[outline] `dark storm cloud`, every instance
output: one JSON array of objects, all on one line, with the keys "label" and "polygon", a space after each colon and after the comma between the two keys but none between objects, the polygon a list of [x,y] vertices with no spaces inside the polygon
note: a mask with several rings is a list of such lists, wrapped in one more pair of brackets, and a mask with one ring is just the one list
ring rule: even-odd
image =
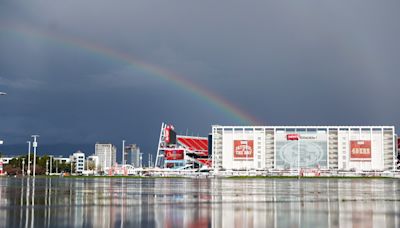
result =
[{"label": "dark storm cloud", "polygon": [[[0,6],[0,23],[9,27],[27,26],[36,31],[44,31],[107,47],[176,73],[220,95],[268,124],[396,124],[400,111],[397,105],[397,87],[400,83],[400,51],[399,2],[355,1],[316,2],[310,1],[202,1],[198,2],[170,1],[137,1],[118,3],[107,1],[1,1]],[[23,143],[29,134],[40,133],[44,142],[93,143],[100,140],[116,142],[124,138],[142,144],[145,152],[154,152],[161,120],[176,123],[178,129],[204,135],[209,131],[211,124],[234,124],[236,120],[199,99],[169,83],[120,61],[63,41],[0,29],[0,91],[7,91],[10,95],[0,99],[0,135],[10,143]]]}]

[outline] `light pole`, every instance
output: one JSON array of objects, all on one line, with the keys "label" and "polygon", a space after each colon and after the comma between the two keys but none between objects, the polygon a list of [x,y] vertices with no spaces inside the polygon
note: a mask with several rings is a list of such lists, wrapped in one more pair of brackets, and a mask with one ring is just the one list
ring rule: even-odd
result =
[{"label": "light pole", "polygon": [[148,167],[151,168],[152,168],[152,154],[149,153],[148,156]]},{"label": "light pole", "polygon": [[25,158],[22,158],[22,173],[24,177],[25,175],[25,169],[24,171],[25,167]]},{"label": "light pole", "polygon": [[37,138],[40,136],[38,135],[32,135],[31,137],[35,138],[34,139],[33,144],[34,154],[33,169],[33,175],[35,178],[36,174],[36,154],[37,142]]},{"label": "light pole", "polygon": [[27,175],[30,176],[31,172],[30,166],[31,162],[30,153],[31,155],[31,141],[27,141],[28,145],[28,166]]},{"label": "light pole", "polygon": [[125,165],[125,140],[122,140],[122,166]]},{"label": "light pole", "polygon": [[298,165],[297,163],[298,173],[298,177],[299,179],[301,175],[300,164],[300,150],[301,152],[300,147],[300,138],[299,136],[298,143],[298,154],[297,161]]}]

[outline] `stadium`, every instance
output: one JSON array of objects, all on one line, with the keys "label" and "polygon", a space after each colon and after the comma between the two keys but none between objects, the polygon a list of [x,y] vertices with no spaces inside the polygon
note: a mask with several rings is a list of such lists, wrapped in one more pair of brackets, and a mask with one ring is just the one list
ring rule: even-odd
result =
[{"label": "stadium", "polygon": [[293,170],[306,169],[356,171],[394,171],[396,167],[396,158],[397,154],[395,130],[393,126],[273,126],[253,127],[247,126],[243,127],[231,126],[212,126],[212,135],[213,167],[214,171],[225,170]]},{"label": "stadium", "polygon": [[249,171],[276,172],[281,173],[293,171],[312,172],[378,172],[393,171],[397,170],[398,144],[394,126],[223,126],[213,125],[211,133],[208,137],[197,137],[181,135],[176,135],[172,125],[162,124],[156,162],[156,166],[166,169],[184,170],[203,169],[210,170],[214,173]]},{"label": "stadium", "polygon": [[209,152],[209,142],[208,137],[201,137],[182,135],[177,135],[174,128],[172,124],[166,124],[162,123],[159,140],[155,166],[168,169],[183,170],[202,168],[211,168],[211,158]]}]

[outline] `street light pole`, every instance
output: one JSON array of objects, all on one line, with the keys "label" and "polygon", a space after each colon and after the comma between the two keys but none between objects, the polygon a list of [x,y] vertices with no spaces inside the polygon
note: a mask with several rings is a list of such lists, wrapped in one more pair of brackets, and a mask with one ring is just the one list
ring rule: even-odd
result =
[{"label": "street light pole", "polygon": [[125,140],[122,140],[122,166],[125,165]]},{"label": "street light pole", "polygon": [[28,145],[28,166],[27,175],[30,176],[31,172],[30,166],[31,160],[30,156],[31,152],[31,141],[27,141]]},{"label": "street light pole", "polygon": [[22,158],[22,173],[24,177],[25,175],[25,169],[24,171],[25,167],[25,158]]},{"label": "street light pole", "polygon": [[299,179],[301,175],[300,164],[300,150],[301,152],[300,147],[300,139],[299,137],[298,144],[298,156],[297,161],[298,165],[297,163],[298,168],[297,166],[298,170],[298,177]]},{"label": "street light pole", "polygon": [[36,154],[37,142],[37,138],[40,136],[38,135],[32,135],[31,137],[35,138],[34,139],[33,144],[34,154],[33,169],[33,175],[35,178],[36,174]]}]

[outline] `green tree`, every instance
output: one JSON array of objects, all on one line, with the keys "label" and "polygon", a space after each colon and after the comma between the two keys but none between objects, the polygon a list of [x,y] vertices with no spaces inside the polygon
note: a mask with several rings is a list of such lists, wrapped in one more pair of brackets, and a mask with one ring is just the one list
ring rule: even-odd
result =
[{"label": "green tree", "polygon": [[87,169],[92,171],[95,170],[96,166],[95,167],[95,162],[93,161],[87,161],[86,164]]}]

